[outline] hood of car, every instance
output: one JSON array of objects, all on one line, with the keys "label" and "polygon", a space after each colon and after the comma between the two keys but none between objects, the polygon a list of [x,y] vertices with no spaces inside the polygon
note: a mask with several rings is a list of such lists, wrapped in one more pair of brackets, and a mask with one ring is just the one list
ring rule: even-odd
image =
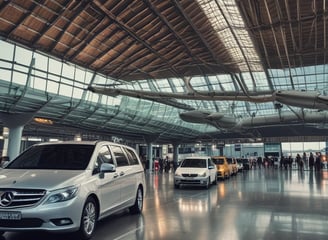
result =
[{"label": "hood of car", "polygon": [[58,188],[70,186],[78,183],[80,178],[85,174],[85,171],[77,170],[40,170],[12,169],[2,169],[0,172],[0,188],[28,188],[33,189],[33,188],[50,190]]}]

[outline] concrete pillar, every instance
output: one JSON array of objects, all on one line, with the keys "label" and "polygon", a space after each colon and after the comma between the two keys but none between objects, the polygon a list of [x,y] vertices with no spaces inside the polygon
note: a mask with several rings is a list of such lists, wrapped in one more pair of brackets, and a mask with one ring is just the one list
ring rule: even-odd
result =
[{"label": "concrete pillar", "polygon": [[179,143],[175,142],[174,144],[173,142],[173,161],[174,171],[175,171],[178,165],[179,148]]},{"label": "concrete pillar", "polygon": [[3,127],[3,140],[4,142],[2,152],[2,159],[8,156],[8,152],[9,138],[8,140],[9,134],[9,128],[5,127]]},{"label": "concrete pillar", "polygon": [[18,126],[14,128],[10,128],[9,133],[8,153],[9,160],[13,160],[15,158],[20,154],[21,140],[23,128],[23,126]]},{"label": "concrete pillar", "polygon": [[20,151],[21,143],[21,139],[24,125],[32,119],[34,113],[22,114],[16,114],[0,113],[0,119],[3,123],[3,125],[9,129],[8,143],[7,154],[7,158],[8,156],[10,161],[11,160],[15,158],[19,155]]},{"label": "concrete pillar", "polygon": [[147,143],[147,158],[149,165],[149,172],[152,172],[153,168],[153,160],[152,147],[152,143]]},{"label": "concrete pillar", "polygon": [[149,172],[152,172],[153,168],[153,154],[152,150],[153,142],[155,142],[159,135],[146,135],[148,136],[144,136],[144,138],[147,144],[147,158],[149,165],[148,164],[149,170]]}]

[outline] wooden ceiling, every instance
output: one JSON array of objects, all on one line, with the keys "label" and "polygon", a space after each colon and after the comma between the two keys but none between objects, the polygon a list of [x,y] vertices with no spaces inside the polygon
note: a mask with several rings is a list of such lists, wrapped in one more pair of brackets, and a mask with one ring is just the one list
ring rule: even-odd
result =
[{"label": "wooden ceiling", "polygon": [[214,74],[225,71],[235,70],[231,59],[223,47],[222,43],[213,30],[206,16],[201,10],[196,1],[185,0],[181,1],[112,0],[108,1],[42,0],[35,1],[31,0],[13,0],[9,1],[0,1],[0,34],[5,38],[25,45],[31,48],[46,52],[59,58],[119,79],[128,80],[173,77],[182,77],[188,75]]},{"label": "wooden ceiling", "polygon": [[[125,80],[150,79],[239,72],[237,65],[223,43],[225,39],[215,32],[208,18],[197,1],[185,0],[93,0],[0,0],[0,35],[4,38],[50,54],[63,60],[71,62],[115,78]],[[236,2],[244,19],[244,25],[250,36],[265,68],[276,68],[280,69],[301,66],[326,63],[327,56],[327,11],[325,1],[321,0],[311,1],[297,0],[293,1],[285,0],[257,0],[245,1],[237,0]],[[212,0],[220,5],[219,1]]]}]

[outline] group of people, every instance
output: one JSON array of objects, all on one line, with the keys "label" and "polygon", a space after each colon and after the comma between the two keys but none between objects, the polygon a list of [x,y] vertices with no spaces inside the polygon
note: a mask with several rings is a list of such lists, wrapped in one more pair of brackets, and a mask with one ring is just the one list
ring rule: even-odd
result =
[{"label": "group of people", "polygon": [[[168,158],[168,156],[164,157],[166,158],[153,158],[153,162],[152,160],[153,165],[152,166],[154,171],[157,172],[164,172],[168,173],[172,168],[172,172],[176,168],[174,162]],[[144,156],[140,156],[141,161],[145,170],[148,170],[149,168],[149,160]]]},{"label": "group of people", "polygon": [[169,172],[172,167],[173,169],[173,161],[170,161],[168,157],[167,156],[163,159],[164,158],[155,159],[153,160],[154,166],[154,170],[160,172]]},{"label": "group of people", "polygon": [[251,168],[278,168],[278,167],[282,169],[295,169],[302,170],[307,169],[312,170],[319,171],[323,168],[322,157],[321,153],[317,151],[314,155],[311,151],[309,155],[308,155],[304,152],[302,155],[298,153],[294,159],[290,154],[288,157],[283,155],[281,156],[280,160],[276,157],[262,157],[260,156],[255,159],[251,160],[250,165],[251,163]]},{"label": "group of people", "polygon": [[[297,169],[302,170],[304,170],[304,168],[308,168],[310,170],[320,171],[323,167],[323,165],[321,157],[322,157],[320,152],[315,153],[315,156],[311,151],[309,156],[307,156],[305,152],[304,152],[302,156],[298,153],[295,158],[295,163],[297,167]],[[280,161],[280,168],[288,169],[292,169],[292,168],[294,161],[290,154],[289,158],[282,155]]]}]

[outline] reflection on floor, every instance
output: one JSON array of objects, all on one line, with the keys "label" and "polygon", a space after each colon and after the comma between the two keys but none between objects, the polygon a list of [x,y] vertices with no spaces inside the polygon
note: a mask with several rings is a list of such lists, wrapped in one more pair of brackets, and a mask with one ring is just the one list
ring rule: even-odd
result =
[{"label": "reflection on floor", "polygon": [[[144,211],[142,215],[131,215],[125,211],[105,219],[98,224],[93,240],[156,240],[195,239],[200,240],[209,239],[224,239],[228,240],[241,239],[307,239],[311,240],[328,238],[328,174],[326,170],[319,172],[306,171],[302,172],[295,170],[258,169],[243,172],[225,181],[220,181],[207,190],[203,188],[191,187],[179,189],[173,189],[173,173],[155,174],[147,174],[148,184],[148,192],[144,205]],[[67,239],[66,235],[52,235],[45,233],[37,233],[6,233],[3,239],[12,240],[42,240]]]}]

